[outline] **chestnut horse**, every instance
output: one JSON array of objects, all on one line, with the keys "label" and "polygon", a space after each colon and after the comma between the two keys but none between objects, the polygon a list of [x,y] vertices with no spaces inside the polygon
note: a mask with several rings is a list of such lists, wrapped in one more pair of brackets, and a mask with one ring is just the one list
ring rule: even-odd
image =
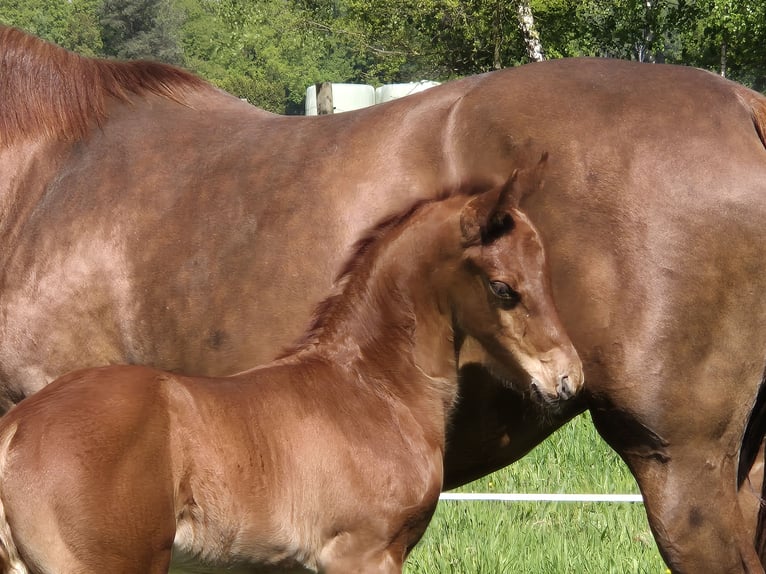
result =
[{"label": "chestnut horse", "polygon": [[187,73],[158,64],[105,62],[81,57],[11,29],[0,29],[0,384],[5,408],[72,368],[129,361],[198,374],[229,374],[269,360],[301,333],[314,305],[323,299],[351,246],[367,227],[418,200],[505,181],[508,173],[550,150],[545,194],[533,194],[523,205],[547,242],[555,298],[563,324],[583,360],[588,383],[584,402],[573,401],[555,417],[540,417],[531,398],[498,384],[485,370],[464,361],[460,396],[447,441],[445,486],[449,488],[511,463],[587,405],[602,436],[626,460],[643,493],[649,521],[664,558],[675,572],[762,572],[755,546],[759,483],[746,480],[766,429],[766,391],[759,394],[766,361],[766,280],[764,250],[766,243],[766,98],[713,74],[688,68],[594,59],[549,61],[462,79],[389,103],[349,113],[308,118],[275,116],[219,91]]},{"label": "chestnut horse", "polygon": [[188,377],[139,366],[115,366],[76,371],[57,380],[0,418],[0,517],[0,546],[5,572],[165,573],[172,564],[195,571],[271,571],[345,573],[401,573],[404,559],[425,531],[441,493],[445,431],[457,396],[458,366],[464,341],[480,347],[487,366],[502,381],[515,382],[554,408],[578,392],[583,380],[580,360],[561,326],[553,304],[542,244],[534,227],[517,208],[520,195],[530,186],[513,176],[505,186],[471,197],[458,195],[416,206],[410,213],[381,225],[353,258],[337,293],[323,303],[310,332],[291,354],[267,365],[225,378]]}]

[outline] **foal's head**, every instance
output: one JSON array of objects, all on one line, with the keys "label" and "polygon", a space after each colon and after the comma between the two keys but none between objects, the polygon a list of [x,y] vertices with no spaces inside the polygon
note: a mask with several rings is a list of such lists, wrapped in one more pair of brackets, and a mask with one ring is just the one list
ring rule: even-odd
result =
[{"label": "foal's head", "polygon": [[475,196],[462,209],[460,216],[460,230],[463,252],[449,292],[458,348],[468,339],[478,342],[483,351],[483,363],[495,375],[545,403],[554,403],[572,397],[583,384],[582,363],[561,324],[553,301],[545,254],[539,233],[518,206],[522,196],[540,186],[540,175],[546,160],[545,155],[535,169],[515,172],[503,186]]}]

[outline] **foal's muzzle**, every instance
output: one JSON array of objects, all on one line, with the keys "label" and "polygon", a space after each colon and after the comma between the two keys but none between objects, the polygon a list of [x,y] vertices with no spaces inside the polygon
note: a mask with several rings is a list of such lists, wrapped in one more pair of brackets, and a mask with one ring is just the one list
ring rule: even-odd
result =
[{"label": "foal's muzzle", "polygon": [[558,395],[561,400],[567,400],[573,397],[576,393],[576,388],[572,383],[569,375],[561,375],[557,384],[556,389]]},{"label": "foal's muzzle", "polygon": [[533,378],[530,384],[533,397],[541,403],[545,405],[557,404],[563,401],[568,401],[577,395],[581,386],[581,377],[574,377],[578,380],[574,380],[569,374],[561,374],[556,377],[555,386],[550,387],[542,383],[538,379]]}]

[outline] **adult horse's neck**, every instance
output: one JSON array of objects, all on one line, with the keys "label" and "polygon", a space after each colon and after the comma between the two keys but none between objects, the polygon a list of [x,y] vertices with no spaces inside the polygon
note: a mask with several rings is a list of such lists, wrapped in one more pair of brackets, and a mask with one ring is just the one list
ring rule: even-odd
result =
[{"label": "adult horse's neck", "polygon": [[[297,357],[306,352],[324,357],[343,368],[363,385],[404,398],[415,396],[434,407],[438,405],[446,416],[456,396],[457,384],[456,354],[450,311],[437,279],[453,265],[460,247],[459,228],[459,211],[453,205],[465,203],[465,197],[457,197],[439,202],[420,204],[407,213],[387,221],[361,242],[343,274],[337,293],[326,300],[317,311],[314,325],[296,351]],[[449,218],[454,220],[452,225],[444,225]]]}]

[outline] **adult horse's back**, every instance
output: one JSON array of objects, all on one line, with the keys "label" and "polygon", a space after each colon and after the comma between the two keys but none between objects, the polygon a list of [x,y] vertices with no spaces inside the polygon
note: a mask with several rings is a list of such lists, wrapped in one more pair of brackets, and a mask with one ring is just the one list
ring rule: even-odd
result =
[{"label": "adult horse's back", "polygon": [[[747,426],[762,378],[766,345],[763,258],[766,206],[766,153],[762,139],[766,105],[759,95],[704,71],[603,60],[556,61],[459,80],[411,97],[356,112],[316,118],[286,118],[265,113],[177,71],[157,65],[108,63],[80,58],[10,30],[0,31],[0,138],[0,245],[0,366],[6,406],[68,369],[111,362],[139,362],[189,372],[223,375],[269,359],[303,330],[313,305],[322,298],[359,232],[422,196],[503,181],[513,168],[550,150],[546,191],[524,204],[548,244],[556,301],[566,328],[584,361],[591,408],[600,432],[627,461],[641,486],[652,528],[665,558],[678,572],[761,571],[753,546],[753,509],[736,498],[742,438],[759,443],[763,430],[758,416]],[[466,365],[444,470],[449,486],[505,465],[526,452],[575,412],[543,426],[529,422],[530,401],[504,390],[476,366]],[[744,472],[753,460],[748,449],[741,465]],[[78,89],[56,91],[75,79]]]}]

